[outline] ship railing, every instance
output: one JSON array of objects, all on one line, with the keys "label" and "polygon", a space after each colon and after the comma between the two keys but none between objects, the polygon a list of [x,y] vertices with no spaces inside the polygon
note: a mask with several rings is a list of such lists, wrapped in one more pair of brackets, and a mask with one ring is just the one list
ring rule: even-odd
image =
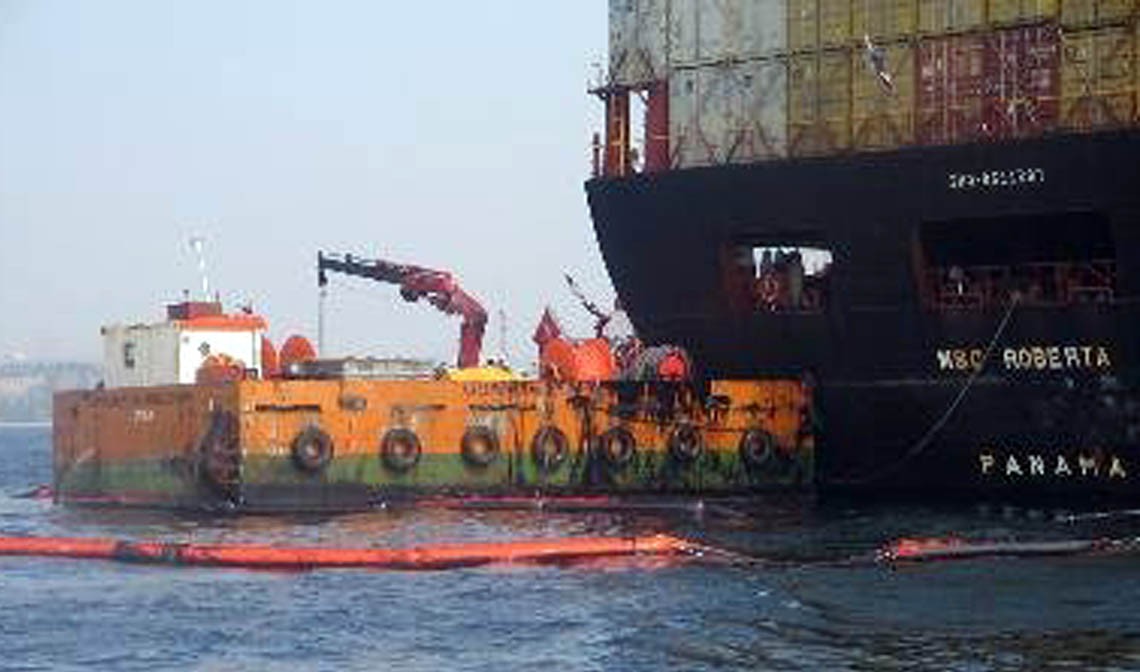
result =
[{"label": "ship railing", "polygon": [[1007,305],[1015,293],[1022,305],[1054,306],[1087,303],[1109,303],[1115,299],[1116,277],[1116,261],[1104,259],[1009,265],[941,266],[928,269],[926,280],[928,287],[934,290],[927,295],[927,304],[934,308],[948,310],[993,308]]}]

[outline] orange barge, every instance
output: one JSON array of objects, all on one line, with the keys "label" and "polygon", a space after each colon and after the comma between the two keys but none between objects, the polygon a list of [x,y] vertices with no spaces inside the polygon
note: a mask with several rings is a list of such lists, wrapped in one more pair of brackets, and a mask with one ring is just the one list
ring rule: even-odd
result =
[{"label": "orange barge", "polygon": [[811,434],[804,431],[808,396],[801,383],[714,381],[703,394],[688,385],[672,383],[557,384],[534,381],[468,383],[443,380],[346,380],[244,380],[213,384],[66,392],[55,397],[55,496],[63,503],[255,510],[340,510],[364,508],[429,494],[488,495],[607,493],[613,494],[656,493],[721,494],[810,484],[813,461]]},{"label": "orange barge", "polygon": [[[809,390],[799,381],[712,381],[584,379],[549,374],[542,380],[523,380],[498,368],[462,369],[441,375],[412,361],[318,360],[305,339],[289,339],[278,354],[264,337],[265,321],[249,312],[226,316],[216,302],[186,302],[170,306],[165,323],[104,328],[105,388],[57,393],[54,405],[54,494],[61,503],[242,511],[353,510],[414,499],[478,496],[517,502],[520,496],[746,493],[761,489],[809,486],[814,461]],[[575,348],[544,347],[546,369],[574,371]],[[610,355],[596,343],[581,352]]]}]

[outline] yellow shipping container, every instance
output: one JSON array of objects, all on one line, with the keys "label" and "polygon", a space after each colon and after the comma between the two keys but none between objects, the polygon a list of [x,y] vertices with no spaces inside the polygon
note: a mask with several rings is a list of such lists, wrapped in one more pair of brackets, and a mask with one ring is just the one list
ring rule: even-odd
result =
[{"label": "yellow shipping container", "polygon": [[843,49],[793,56],[789,63],[789,116],[788,125],[789,151],[794,156],[802,156],[837,153],[850,148],[851,128],[850,118],[851,104],[851,50]]},{"label": "yellow shipping container", "polygon": [[955,33],[978,28],[986,23],[986,0],[918,0],[918,29],[920,33],[931,34]]},{"label": "yellow shipping container", "polygon": [[812,51],[822,47],[841,46],[852,40],[851,22],[852,0],[788,0],[787,9],[789,49],[793,51]]},{"label": "yellow shipping container", "polygon": [[[993,24],[1011,24],[1032,22],[1057,16],[1059,0],[989,0],[989,6],[988,19]],[[1085,0],[1091,3],[1093,0]]]},{"label": "yellow shipping container", "polygon": [[1136,36],[1131,28],[1109,27],[1074,33],[1067,33],[1064,38],[1061,75],[1062,121],[1066,127],[1081,130],[1129,125],[1135,114],[1137,78],[1134,65]]},{"label": "yellow shipping container", "polygon": [[1123,22],[1128,20],[1137,10],[1135,0],[1061,0],[1060,15],[1062,24],[1066,26],[1080,27],[1101,23]]},{"label": "yellow shipping container", "polygon": [[865,51],[857,49],[852,55],[852,110],[853,146],[857,149],[890,149],[912,144],[914,140],[914,105],[915,101],[914,48],[910,43],[882,45],[885,58],[881,71]]},{"label": "yellow shipping container", "polygon": [[852,4],[852,35],[857,39],[867,36],[875,40],[894,40],[903,38],[914,34],[917,20],[916,13],[917,8],[914,0],[854,0]]}]

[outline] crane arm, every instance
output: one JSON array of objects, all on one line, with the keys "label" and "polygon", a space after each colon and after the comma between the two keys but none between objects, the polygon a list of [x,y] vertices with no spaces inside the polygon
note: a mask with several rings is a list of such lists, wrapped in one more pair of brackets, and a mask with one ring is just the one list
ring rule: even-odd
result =
[{"label": "crane arm", "polygon": [[458,361],[459,368],[478,367],[487,315],[481,303],[462,289],[451,273],[411,265],[399,264],[384,260],[359,259],[349,255],[337,255],[318,252],[318,283],[322,288],[328,284],[327,272],[331,271],[398,285],[401,296],[407,301],[414,302],[424,298],[433,306],[445,314],[462,316]]}]

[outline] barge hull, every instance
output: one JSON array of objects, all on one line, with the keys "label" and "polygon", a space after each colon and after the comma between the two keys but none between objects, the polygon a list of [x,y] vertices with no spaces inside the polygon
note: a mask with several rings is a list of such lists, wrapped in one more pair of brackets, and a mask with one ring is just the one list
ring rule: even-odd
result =
[{"label": "barge hull", "polygon": [[[719,382],[702,391],[675,384],[550,385],[536,382],[468,383],[433,381],[298,380],[294,381],[240,381],[224,384],[61,393],[55,399],[55,493],[61,503],[252,511],[354,510],[432,496],[510,497],[544,495],[735,494],[774,489],[810,488],[815,461],[810,432],[810,390],[795,381]],[[489,442],[472,448],[473,437]]]}]

